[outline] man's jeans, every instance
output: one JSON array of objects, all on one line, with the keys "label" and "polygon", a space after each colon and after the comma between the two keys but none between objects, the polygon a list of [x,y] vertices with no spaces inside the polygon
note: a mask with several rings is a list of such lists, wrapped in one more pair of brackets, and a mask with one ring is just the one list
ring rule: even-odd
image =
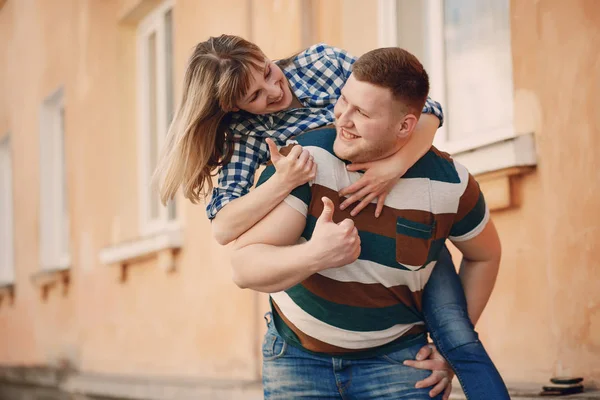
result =
[{"label": "man's jeans", "polygon": [[[408,359],[414,359],[420,348],[426,344],[426,339],[410,347],[381,356],[359,360],[344,360],[336,357],[316,355],[287,344],[277,332],[271,317],[268,317],[268,328],[263,344],[263,377],[265,400],[318,399],[336,399],[340,400],[367,399],[408,399],[412,400],[425,399],[429,400],[429,389],[415,389],[415,383],[429,376],[431,372],[404,366],[402,362]],[[441,394],[432,399],[442,399]]]},{"label": "man's jeans", "polygon": [[456,374],[468,400],[501,400],[510,399],[507,389],[499,373],[478,337],[468,316],[466,300],[461,282],[456,272],[450,255],[445,245],[440,254],[438,261],[424,290],[423,297],[423,311],[428,330],[433,340],[440,352],[452,367]]}]

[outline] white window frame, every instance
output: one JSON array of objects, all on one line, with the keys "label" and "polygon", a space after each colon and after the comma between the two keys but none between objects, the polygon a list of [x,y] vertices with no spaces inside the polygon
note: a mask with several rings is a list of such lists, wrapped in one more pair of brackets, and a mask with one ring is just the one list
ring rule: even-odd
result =
[{"label": "white window frame", "polygon": [[0,252],[0,287],[13,284],[15,279],[14,220],[13,176],[12,153],[10,137],[7,133],[0,141],[0,189],[0,196],[2,196],[0,211],[0,242],[4,251]]},{"label": "white window frame", "polygon": [[[434,143],[439,148],[450,153],[460,162],[464,163],[472,173],[477,174],[517,166],[530,166],[536,164],[535,146],[533,132],[527,132],[517,133],[514,128],[514,120],[511,125],[481,135],[459,140],[449,140],[446,124],[438,129]],[[447,104],[446,98],[446,77],[444,39],[444,17],[443,0],[423,0],[423,11],[421,16],[423,29],[419,34],[423,35],[422,62],[426,66],[430,80],[430,96],[443,105]],[[398,46],[398,0],[378,0],[378,41],[380,47]],[[513,84],[514,79],[509,83]]]},{"label": "white window frame", "polygon": [[59,270],[68,269],[71,264],[70,227],[70,212],[64,213],[65,204],[68,204],[66,174],[68,168],[66,164],[66,139],[64,121],[64,90],[61,88],[46,98],[41,108],[40,119],[40,254],[40,267],[45,270]]},{"label": "white window frame", "polygon": [[[157,136],[156,141],[159,151],[163,147],[167,131],[167,85],[166,74],[168,70],[165,52],[165,16],[168,11],[173,12],[174,0],[168,0],[163,2],[158,6],[139,23],[137,31],[138,89],[138,128],[139,212],[140,232],[142,236],[149,236],[162,232],[179,228],[179,211],[176,206],[174,219],[169,217],[169,208],[159,205],[159,217],[154,219],[151,216],[151,196],[159,196],[151,184],[151,178],[154,171],[151,165],[149,149],[151,145],[150,130],[150,121],[151,115],[148,104],[149,94],[149,65],[145,62],[149,56],[148,39],[154,32],[156,39],[157,50],[156,55],[156,101],[156,130]],[[171,63],[174,58],[171,54]]]}]

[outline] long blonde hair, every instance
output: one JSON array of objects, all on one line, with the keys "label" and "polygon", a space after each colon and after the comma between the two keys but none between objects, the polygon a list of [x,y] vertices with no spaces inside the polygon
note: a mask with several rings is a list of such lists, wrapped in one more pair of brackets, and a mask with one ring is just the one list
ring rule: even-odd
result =
[{"label": "long blonde hair", "polygon": [[161,200],[164,205],[173,198],[181,185],[185,197],[196,203],[213,189],[212,178],[214,169],[225,164],[230,159],[232,151],[232,138],[227,126],[229,121],[228,113],[236,108],[236,103],[245,95],[251,82],[252,68],[263,68],[266,57],[258,46],[240,37],[229,35],[222,35],[218,37],[212,37],[196,46],[189,60],[185,74],[182,97],[168,132],[165,146],[162,151],[153,179],[159,190]]}]

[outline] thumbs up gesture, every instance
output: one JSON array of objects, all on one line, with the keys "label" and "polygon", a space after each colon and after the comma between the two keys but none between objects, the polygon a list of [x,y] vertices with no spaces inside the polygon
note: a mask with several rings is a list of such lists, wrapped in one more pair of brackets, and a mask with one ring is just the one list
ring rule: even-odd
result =
[{"label": "thumbs up gesture", "polygon": [[352,219],[346,219],[338,224],[333,222],[334,206],[333,202],[327,197],[322,198],[324,207],[322,212],[318,219],[312,236],[309,242],[311,249],[320,260],[320,270],[339,267],[352,263],[357,259],[360,253],[360,239],[357,230]]},{"label": "thumbs up gesture", "polygon": [[316,175],[317,165],[314,161],[313,156],[299,145],[294,146],[287,156],[282,155],[279,151],[276,145],[271,138],[265,139],[271,154],[271,160],[276,170],[276,175],[283,185],[291,190],[314,179]]}]

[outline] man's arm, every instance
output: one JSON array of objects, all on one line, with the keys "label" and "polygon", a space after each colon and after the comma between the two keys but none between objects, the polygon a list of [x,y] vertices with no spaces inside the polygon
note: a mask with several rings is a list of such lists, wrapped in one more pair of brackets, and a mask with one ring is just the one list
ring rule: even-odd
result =
[{"label": "man's arm", "polygon": [[297,244],[306,223],[306,218],[286,203],[282,202],[270,213],[244,234],[235,242],[231,260],[233,271],[233,281],[241,288],[249,288],[263,292],[271,293],[283,290],[295,284],[316,271],[314,257],[308,249],[308,242],[298,245]]},{"label": "man's arm", "polygon": [[233,280],[240,287],[268,293],[278,292],[292,287],[320,270],[346,265],[354,261],[360,253],[360,240],[352,220],[347,219],[338,224],[332,221],[334,205],[329,198],[323,198],[324,209],[316,224],[311,240],[301,244],[297,244],[306,224],[306,217],[284,201],[263,219],[239,238],[234,245],[231,261],[233,269]]},{"label": "man's arm", "polygon": [[468,307],[468,312],[472,322],[475,325],[479,319],[491,295],[496,279],[498,273],[501,256],[501,244],[495,227],[492,220],[490,219],[483,230],[478,235],[471,239],[464,241],[457,241],[453,242],[458,249],[463,253],[463,259],[460,269],[460,276],[464,289]]}]

